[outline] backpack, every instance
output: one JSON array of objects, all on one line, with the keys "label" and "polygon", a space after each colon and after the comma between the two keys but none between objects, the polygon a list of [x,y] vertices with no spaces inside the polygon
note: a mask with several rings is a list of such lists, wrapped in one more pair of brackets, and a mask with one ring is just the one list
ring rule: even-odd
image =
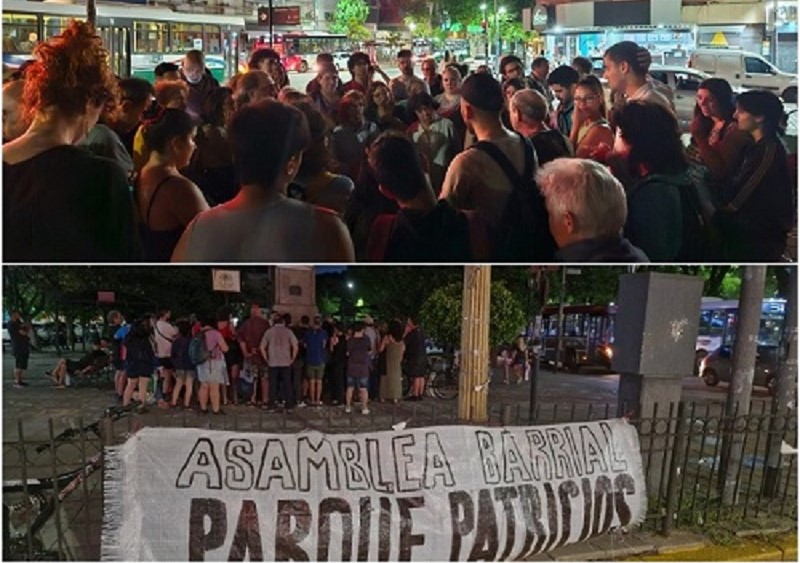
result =
[{"label": "backpack", "polygon": [[679,193],[682,222],[681,229],[681,247],[676,262],[701,262],[709,260],[713,235],[711,226],[704,216],[700,196],[696,187],[689,177],[684,175],[667,175],[653,174],[632,189],[631,193],[637,191],[643,186],[651,182],[657,182],[674,186]]},{"label": "backpack", "polygon": [[206,362],[209,358],[211,353],[207,345],[206,338],[205,339],[206,330],[202,330],[190,340],[188,351],[188,355],[189,359],[195,366]]},{"label": "backpack", "polygon": [[524,173],[519,174],[510,160],[495,144],[487,141],[480,141],[470,147],[482,151],[491,157],[503,171],[513,187],[505,206],[499,231],[496,235],[494,254],[498,262],[542,262],[553,261],[557,246],[550,232],[548,216],[543,197],[532,178],[537,164],[535,151],[531,142],[527,137],[520,135],[525,157]]}]

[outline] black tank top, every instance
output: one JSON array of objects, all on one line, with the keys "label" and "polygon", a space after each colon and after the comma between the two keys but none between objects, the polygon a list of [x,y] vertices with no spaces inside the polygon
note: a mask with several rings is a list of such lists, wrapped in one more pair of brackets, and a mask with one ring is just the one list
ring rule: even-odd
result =
[{"label": "black tank top", "polygon": [[[145,261],[152,262],[169,262],[171,258],[173,251],[179,240],[184,230],[185,226],[180,226],[173,229],[165,230],[154,230],[149,227],[149,218],[153,205],[160,190],[164,184],[176,176],[166,176],[156,187],[150,199],[144,219],[139,224],[139,232],[144,251]],[[139,188],[139,177],[135,185]]]}]

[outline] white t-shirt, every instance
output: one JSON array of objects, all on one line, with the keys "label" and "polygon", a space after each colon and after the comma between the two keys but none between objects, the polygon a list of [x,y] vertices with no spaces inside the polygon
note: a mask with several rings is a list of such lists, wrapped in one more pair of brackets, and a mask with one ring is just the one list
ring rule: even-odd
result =
[{"label": "white t-shirt", "polygon": [[156,356],[159,358],[167,358],[171,356],[172,342],[176,339],[179,334],[178,328],[167,321],[159,319],[155,324],[155,332]]},{"label": "white t-shirt", "polygon": [[668,109],[674,114],[675,112],[675,108],[673,103],[661,90],[655,80],[647,80],[634,94],[628,97],[627,101],[631,101],[638,100],[651,103],[659,104]]}]

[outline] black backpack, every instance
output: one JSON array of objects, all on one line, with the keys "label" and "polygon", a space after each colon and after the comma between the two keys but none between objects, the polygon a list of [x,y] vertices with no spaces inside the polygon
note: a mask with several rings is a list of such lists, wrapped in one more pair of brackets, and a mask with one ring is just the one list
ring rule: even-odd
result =
[{"label": "black backpack", "polygon": [[711,225],[706,220],[703,214],[701,200],[696,187],[687,175],[669,175],[653,174],[632,189],[636,192],[643,186],[651,182],[658,182],[674,186],[679,193],[682,219],[682,235],[681,248],[675,261],[688,263],[709,261],[711,257],[711,247],[713,238]]},{"label": "black backpack", "polygon": [[534,181],[533,176],[537,164],[535,151],[531,142],[527,137],[520,135],[520,140],[523,145],[525,160],[524,170],[521,176],[506,155],[493,143],[486,141],[477,142],[472,147],[489,155],[501,168],[509,180],[513,187],[504,210],[499,231],[494,239],[494,256],[497,261],[523,263],[553,261],[557,246],[549,230],[549,221],[544,199]]}]

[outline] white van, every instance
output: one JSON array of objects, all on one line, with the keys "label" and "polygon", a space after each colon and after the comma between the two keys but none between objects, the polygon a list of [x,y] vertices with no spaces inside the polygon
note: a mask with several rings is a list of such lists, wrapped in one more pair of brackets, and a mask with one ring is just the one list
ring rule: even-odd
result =
[{"label": "white van", "polygon": [[780,96],[787,102],[796,102],[798,81],[797,76],[779,70],[761,56],[757,54],[740,50],[701,48],[693,51],[688,62],[688,67],[705,72],[713,76],[726,79],[732,86],[738,86],[744,89],[760,89],[772,91]]}]

